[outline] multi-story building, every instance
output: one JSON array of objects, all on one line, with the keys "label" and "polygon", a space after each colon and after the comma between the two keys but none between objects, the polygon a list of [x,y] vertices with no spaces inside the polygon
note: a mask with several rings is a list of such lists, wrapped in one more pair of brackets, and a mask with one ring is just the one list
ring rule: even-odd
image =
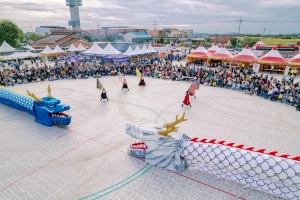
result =
[{"label": "multi-story building", "polygon": [[64,31],[64,30],[66,31],[67,30],[66,27],[56,26],[38,26],[40,27],[36,27],[35,32],[36,33],[39,35],[44,36],[52,33],[51,32],[51,31],[56,30],[60,30]]}]

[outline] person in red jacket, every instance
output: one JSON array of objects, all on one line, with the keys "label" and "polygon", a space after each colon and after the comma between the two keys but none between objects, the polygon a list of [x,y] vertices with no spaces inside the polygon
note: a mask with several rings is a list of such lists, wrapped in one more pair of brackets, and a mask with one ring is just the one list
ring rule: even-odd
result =
[{"label": "person in red jacket", "polygon": [[182,106],[183,108],[183,105],[190,106],[191,108],[191,105],[189,97],[190,96],[189,91],[186,91],[186,93]]}]

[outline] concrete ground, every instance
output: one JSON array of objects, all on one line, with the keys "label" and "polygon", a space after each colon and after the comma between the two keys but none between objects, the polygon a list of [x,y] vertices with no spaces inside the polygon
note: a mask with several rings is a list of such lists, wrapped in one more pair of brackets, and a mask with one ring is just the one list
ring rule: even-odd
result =
[{"label": "concrete ground", "polygon": [[139,80],[135,77],[126,77],[130,91],[123,91],[117,77],[105,77],[100,79],[108,94],[110,102],[99,102],[100,92],[96,90],[96,79],[91,78],[84,80],[67,80],[17,85],[12,88],[25,94],[26,89],[35,93],[39,97],[46,96],[48,83],[52,88],[52,95],[72,107],[68,114],[73,117],[71,124],[65,128],[57,127],[46,127],[34,122],[34,117],[28,114],[0,104],[0,199],[59,199],[63,200],[74,199],[147,199],[256,199],[278,199],[277,197],[249,188],[244,188],[240,185],[233,182],[221,179],[217,180],[215,176],[198,171],[190,168],[183,173],[179,174],[147,165],[144,161],[128,156],[127,147],[135,140],[125,133],[125,122],[130,121],[137,124],[156,123],[163,123],[173,121],[177,114],[181,115],[185,110],[188,121],[180,124],[180,130],[191,137],[214,139],[257,147],[256,149],[265,148],[269,151],[277,150],[281,154],[289,154],[295,157],[300,151],[300,140],[299,136],[300,124],[300,113],[293,107],[235,91],[203,86],[196,92],[197,98],[191,98],[192,107],[181,107],[185,92],[189,86],[190,82],[176,82],[145,78],[147,87],[138,87]]}]

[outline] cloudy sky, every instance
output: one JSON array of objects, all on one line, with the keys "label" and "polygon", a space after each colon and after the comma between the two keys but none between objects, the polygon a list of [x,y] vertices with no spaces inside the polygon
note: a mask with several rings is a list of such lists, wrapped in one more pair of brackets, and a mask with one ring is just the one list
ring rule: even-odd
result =
[{"label": "cloudy sky", "polygon": [[[161,29],[165,27],[173,27],[181,29],[192,29],[196,32],[219,33],[238,32],[239,20],[242,15],[241,33],[258,33],[262,34],[265,28],[265,34],[296,33],[300,33],[300,0],[83,0],[83,6],[79,8],[81,21],[81,27],[84,29],[97,29],[98,21],[101,26],[127,26],[152,29],[154,26],[152,21],[157,20],[157,28]],[[47,25],[58,25],[68,27],[68,21],[70,18],[69,8],[65,5],[65,0],[17,0],[13,1],[5,0],[0,0],[1,6],[0,19],[9,19],[16,23],[25,31],[31,31],[31,27],[35,29],[36,26]]]}]

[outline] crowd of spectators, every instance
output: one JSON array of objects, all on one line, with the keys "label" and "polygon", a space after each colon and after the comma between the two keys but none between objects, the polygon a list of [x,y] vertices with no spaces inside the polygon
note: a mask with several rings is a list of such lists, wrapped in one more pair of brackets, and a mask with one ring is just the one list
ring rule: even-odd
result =
[{"label": "crowd of spectators", "polygon": [[135,75],[137,67],[145,76],[176,81],[192,81],[197,79],[204,85],[214,87],[218,87],[240,91],[250,95],[256,95],[272,101],[277,101],[297,107],[297,110],[300,110],[300,81],[296,81],[296,75],[286,76],[281,80],[277,79],[270,75],[259,75],[253,72],[252,68],[243,68],[224,66],[219,65],[215,67],[206,67],[189,63],[185,65],[177,64],[172,64],[172,61],[161,60],[153,63],[146,63],[142,64],[138,63],[98,64],[97,60],[92,62],[88,61],[77,61],[71,62],[69,61],[57,62],[51,66],[45,64],[38,60],[31,63],[36,66],[29,66],[25,64],[17,66],[4,67],[0,68],[0,85],[5,86],[12,86],[15,84],[21,84],[42,81],[51,81],[65,79],[85,79],[91,77],[114,76],[120,73],[127,75]]}]

